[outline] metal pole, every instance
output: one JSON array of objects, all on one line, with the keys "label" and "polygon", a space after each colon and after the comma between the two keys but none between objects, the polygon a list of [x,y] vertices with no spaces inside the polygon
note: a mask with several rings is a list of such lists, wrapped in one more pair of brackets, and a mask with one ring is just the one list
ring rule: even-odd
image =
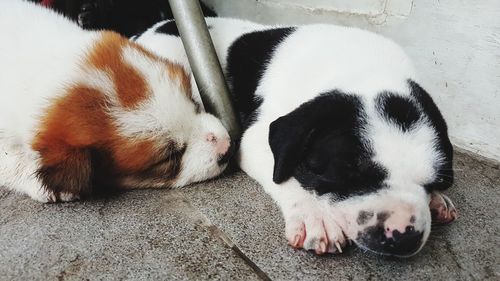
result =
[{"label": "metal pole", "polygon": [[208,111],[219,117],[229,133],[233,140],[239,138],[240,128],[238,120],[232,106],[227,85],[218,59],[198,0],[168,0],[173,14],[195,79],[203,102]]}]

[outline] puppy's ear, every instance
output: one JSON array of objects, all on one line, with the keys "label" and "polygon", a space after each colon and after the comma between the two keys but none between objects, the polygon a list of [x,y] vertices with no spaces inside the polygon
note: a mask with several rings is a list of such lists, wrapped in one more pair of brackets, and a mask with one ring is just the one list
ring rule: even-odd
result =
[{"label": "puppy's ear", "polygon": [[72,195],[76,197],[90,192],[92,184],[93,166],[93,154],[97,148],[102,148],[105,142],[109,142],[113,137],[114,128],[106,109],[109,104],[104,97],[104,93],[83,85],[76,84],[66,90],[66,94],[51,101],[51,105],[40,119],[38,130],[32,142],[32,149],[40,154],[39,170],[37,174],[47,191],[56,197],[60,195]]},{"label": "puppy's ear", "polygon": [[290,114],[280,117],[270,124],[269,137],[269,142],[274,158],[274,162],[273,181],[278,184],[283,182],[292,176],[293,171],[299,162],[305,151],[307,141],[312,132],[312,128],[292,112]]},{"label": "puppy's ear", "polygon": [[306,153],[308,143],[313,139],[316,131],[320,131],[325,129],[332,130],[353,130],[356,126],[362,107],[360,101],[354,96],[337,91],[333,91],[321,95],[312,100],[307,102],[288,114],[277,119],[270,124],[269,137],[269,142],[275,161],[273,175],[273,181],[278,184],[283,182],[291,177],[294,170]]}]

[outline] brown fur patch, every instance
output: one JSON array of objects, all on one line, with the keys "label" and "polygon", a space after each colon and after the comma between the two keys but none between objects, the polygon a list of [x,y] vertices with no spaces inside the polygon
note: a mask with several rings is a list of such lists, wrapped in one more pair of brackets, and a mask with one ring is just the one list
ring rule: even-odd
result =
[{"label": "brown fur patch", "polygon": [[191,83],[190,76],[189,76],[181,65],[173,63],[169,65],[168,70],[169,75],[170,79],[178,81],[180,84],[181,88],[186,95],[191,99],[192,98],[191,93]]},{"label": "brown fur patch", "polygon": [[100,91],[84,87],[78,86],[69,90],[64,98],[56,100],[41,123],[41,128],[32,144],[33,150],[40,152],[42,168],[38,171],[38,175],[42,180],[46,188],[56,194],[62,192],[77,194],[83,194],[89,192],[91,188],[91,179],[92,171],[90,153],[88,148],[96,144],[97,140],[103,139],[103,134],[111,129],[106,114],[102,111],[105,101]]},{"label": "brown fur patch", "polygon": [[149,88],[144,78],[138,71],[128,64],[125,63],[122,57],[122,51],[125,46],[131,47],[149,59],[163,62],[168,70],[169,78],[179,82],[181,89],[188,98],[198,107],[199,107],[194,101],[192,97],[190,76],[181,65],[162,59],[146,50],[141,46],[124,38],[114,32],[104,31],[102,38],[96,45],[88,57],[88,64],[106,72],[112,77],[121,105],[126,108],[133,108],[149,97],[151,93]]},{"label": "brown fur patch", "polygon": [[82,86],[77,86],[68,90],[64,98],[57,99],[48,111],[41,123],[41,128],[36,138],[33,143],[33,149],[40,152],[42,156],[43,165],[52,165],[59,162],[64,158],[69,156],[75,147],[79,148],[92,146],[96,144],[99,140],[103,140],[109,132],[113,129],[109,121],[109,118],[103,109],[107,104],[102,94],[97,90]]},{"label": "brown fur patch", "polygon": [[[113,79],[114,85],[119,99],[122,106],[126,108],[133,108],[145,100],[150,96],[150,90],[143,76],[134,68],[130,65],[124,62],[122,55],[124,47],[128,46],[132,46],[128,40],[113,32],[103,32],[102,38],[97,42],[92,51],[88,56],[88,64],[96,68],[107,72]],[[147,56],[150,54],[146,52]]]}]

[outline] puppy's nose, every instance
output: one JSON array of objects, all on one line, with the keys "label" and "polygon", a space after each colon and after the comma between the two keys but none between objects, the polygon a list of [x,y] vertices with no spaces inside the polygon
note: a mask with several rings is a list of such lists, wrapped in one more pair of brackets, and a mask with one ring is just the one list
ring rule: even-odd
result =
[{"label": "puppy's nose", "polygon": [[235,145],[231,145],[231,141],[229,137],[227,137],[217,138],[214,133],[210,133],[206,135],[206,141],[212,143],[212,145],[214,145],[216,155],[218,155],[218,163],[221,165],[227,163],[228,161],[231,157],[233,155],[234,149],[232,149]]},{"label": "puppy's nose", "polygon": [[226,154],[229,149],[230,145],[230,138],[228,137],[217,138],[214,133],[211,133],[207,134],[206,139],[207,141],[212,143],[215,147],[215,151],[218,155],[222,155]]},{"label": "puppy's nose", "polygon": [[416,252],[420,247],[422,243],[423,232],[417,231],[415,229],[412,225],[407,225],[404,232],[400,232],[399,230],[392,230],[388,228],[385,229],[385,234],[380,242],[385,252],[391,254],[401,256],[407,256],[412,254]]},{"label": "puppy's nose", "polygon": [[219,155],[220,154],[224,155],[228,153],[229,149],[231,146],[231,142],[229,138],[224,138],[218,142],[216,146],[216,151]]},{"label": "puppy's nose", "polygon": [[234,143],[230,142],[230,144],[228,148],[224,154],[223,154],[219,157],[218,164],[221,165],[226,164],[231,158],[234,154],[236,150],[235,147]]}]

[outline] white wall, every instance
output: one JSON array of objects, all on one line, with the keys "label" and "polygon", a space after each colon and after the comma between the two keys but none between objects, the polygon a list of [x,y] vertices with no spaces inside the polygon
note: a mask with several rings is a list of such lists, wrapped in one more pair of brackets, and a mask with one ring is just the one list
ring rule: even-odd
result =
[{"label": "white wall", "polygon": [[359,27],[375,31],[393,39],[404,47],[414,61],[422,79],[423,85],[431,94],[442,111],[448,123],[452,140],[455,145],[493,159],[500,160],[500,0],[316,0],[205,0],[222,16],[244,18],[259,22],[271,24],[298,24],[318,22],[332,23]]}]

